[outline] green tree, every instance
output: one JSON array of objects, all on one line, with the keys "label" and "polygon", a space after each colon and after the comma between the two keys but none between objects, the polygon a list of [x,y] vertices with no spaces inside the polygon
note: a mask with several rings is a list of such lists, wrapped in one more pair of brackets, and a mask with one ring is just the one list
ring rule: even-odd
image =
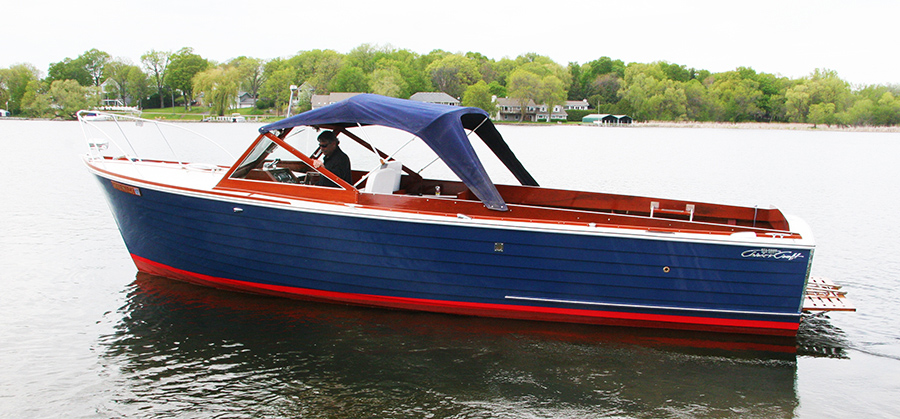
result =
[{"label": "green tree", "polygon": [[302,52],[296,56],[289,59],[288,61],[297,68],[299,79],[304,81],[313,87],[317,94],[325,94],[329,93],[328,86],[331,80],[340,70],[343,65],[343,56],[332,50],[312,50]]},{"label": "green tree", "polygon": [[281,113],[285,108],[290,98],[291,93],[290,86],[301,84],[295,67],[291,66],[288,61],[280,58],[276,58],[266,63],[264,68],[265,80],[260,90],[260,97],[272,102],[277,112]]},{"label": "green tree", "polygon": [[[816,69],[813,73],[806,77],[797,81],[794,85],[788,88],[785,93],[785,108],[788,119],[793,122],[807,122],[809,113],[813,105],[830,103],[834,105],[834,113],[840,115],[844,112],[852,101],[849,85],[838,77],[836,71]],[[819,107],[817,111],[820,117],[823,108]]]},{"label": "green tree", "polygon": [[140,68],[123,59],[110,61],[106,66],[106,72],[111,83],[110,88],[115,97],[122,101],[123,104],[135,104],[140,105],[146,94],[148,89],[149,81],[146,75],[142,72]]},{"label": "green tree", "polygon": [[785,108],[788,121],[793,122],[805,122],[809,111],[810,104],[810,95],[808,92],[809,89],[805,81],[801,82],[789,88],[785,93]]},{"label": "green tree", "polygon": [[[145,69],[156,85],[156,90],[160,100],[160,107],[165,107],[164,99],[165,95],[164,93],[165,83],[168,67],[170,63],[172,53],[153,50],[152,49],[140,57],[141,61]],[[171,93],[173,95],[171,104],[174,106],[174,92]]]},{"label": "green tree", "polygon": [[40,77],[38,70],[33,66],[29,64],[17,64],[5,69],[0,69],[0,105],[15,115],[22,113],[22,109],[23,97],[30,82],[37,81]]},{"label": "green tree", "polygon": [[[411,95],[407,79],[403,74],[403,67],[405,67],[405,63],[398,62],[389,56],[384,56],[379,61],[369,79],[371,82],[370,88],[375,93],[381,92],[386,96],[403,98],[407,98]],[[379,82],[376,87],[376,80]]]},{"label": "green tree", "polygon": [[508,78],[519,65],[516,61],[509,58],[504,58],[498,61],[497,61],[492,64],[492,69],[495,81],[502,86],[508,86]]},{"label": "green tree", "polygon": [[371,74],[371,88],[373,93],[391,97],[400,97],[406,87],[405,83],[400,72],[396,67],[384,66],[379,63],[379,67]]},{"label": "green tree", "polygon": [[620,98],[619,109],[624,110],[632,115],[637,119],[648,120],[682,120],[687,118],[688,110],[687,111],[688,98],[683,82],[671,79],[663,69],[667,67],[658,63],[646,64],[632,63],[627,66],[624,79],[619,92]]},{"label": "green tree", "polygon": [[761,94],[756,105],[759,109],[760,113],[756,120],[761,121],[783,121],[785,112],[784,107],[785,98],[784,94],[789,85],[789,80],[784,77],[780,77],[766,73],[757,73],[752,69],[743,67],[739,67],[736,71],[741,74],[743,79],[751,79],[757,83],[758,89]]},{"label": "green tree", "polygon": [[407,50],[394,50],[378,61],[384,63],[390,62],[392,66],[396,67],[402,76],[407,86],[400,97],[408,97],[417,92],[429,92],[435,90],[429,74],[426,69],[431,62],[430,58],[425,58]]},{"label": "green tree", "polygon": [[591,89],[590,84],[585,81],[584,71],[582,66],[575,62],[571,62],[568,64],[568,68],[571,78],[571,84],[568,90],[569,100],[577,100],[587,98],[595,94]]},{"label": "green tree", "polygon": [[427,69],[432,63],[452,54],[448,52],[440,49],[435,49],[426,54],[419,57],[418,60],[423,69]]},{"label": "green tree", "polygon": [[554,108],[558,106],[561,107],[565,104],[566,98],[566,93],[564,82],[552,74],[541,79],[540,87],[536,102],[537,102],[541,105],[546,105],[548,114],[548,123],[552,116]]},{"label": "green tree", "polygon": [[297,100],[297,112],[304,112],[312,109],[312,97],[314,93],[314,89],[308,83],[304,83],[300,85],[296,96]]},{"label": "green tree", "polygon": [[106,80],[105,72],[105,68],[112,58],[108,53],[95,49],[91,49],[80,56],[79,59],[83,64],[85,68],[88,72],[91,78],[92,85],[98,87]]},{"label": "green tree", "polygon": [[508,96],[508,91],[506,87],[502,85],[497,81],[493,81],[488,84],[488,87],[492,95],[499,98]]},{"label": "green tree", "polygon": [[345,65],[331,80],[329,86],[329,90],[333,92],[369,92],[369,87],[366,75],[363,72],[359,67],[349,66]]},{"label": "green tree", "polygon": [[666,120],[682,120],[686,119],[687,110],[686,108],[687,98],[681,83],[674,80],[668,79],[659,82],[660,92],[651,96],[648,100],[647,105],[653,111],[654,115],[653,119]]},{"label": "green tree", "polygon": [[94,86],[81,86],[76,80],[56,80],[49,84],[36,80],[29,83],[23,98],[23,110],[26,115],[33,117],[60,117],[73,120],[79,110],[92,108],[99,104],[99,88]]},{"label": "green tree", "polygon": [[647,120],[657,118],[657,110],[652,107],[653,103],[651,99],[655,96],[664,92],[665,85],[660,82],[665,76],[658,67],[645,64],[633,63],[626,68],[625,75],[619,93],[621,98],[620,103],[622,103],[636,119]]},{"label": "green tree", "polygon": [[613,74],[619,78],[624,78],[626,66],[624,62],[620,60],[614,60],[607,56],[603,56],[598,59],[585,64],[591,69],[585,72],[588,79],[594,79],[598,76],[608,74]]},{"label": "green tree", "polygon": [[716,98],[721,105],[722,114],[717,115],[717,120],[727,120],[733,122],[739,122],[760,120],[764,113],[758,106],[763,95],[759,88],[759,83],[751,78],[743,78],[739,72],[727,72],[715,75],[713,84],[709,87],[710,95]]},{"label": "green tree", "polygon": [[850,103],[844,111],[836,111],[836,118],[839,123],[850,125],[900,125],[900,85],[869,85],[861,88],[852,94]]},{"label": "green tree", "polygon": [[509,97],[517,101],[521,105],[523,121],[527,110],[526,105],[533,100],[538,107],[547,106],[548,113],[552,115],[552,111],[555,105],[563,105],[567,96],[567,90],[571,83],[571,75],[568,69],[554,62],[547,57],[529,53],[517,57],[515,61],[519,66],[507,77]]},{"label": "green tree", "polygon": [[21,110],[24,115],[31,117],[48,117],[53,116],[52,101],[47,89],[48,89],[47,83],[39,80],[31,80],[28,83],[22,97]]},{"label": "green tree", "polygon": [[100,86],[105,80],[105,67],[112,57],[107,53],[96,49],[92,49],[87,51],[75,59],[65,58],[63,61],[51,64],[48,73],[48,81],[67,80],[75,80],[83,86]]},{"label": "green tree", "polygon": [[240,77],[241,89],[250,94],[253,100],[259,99],[259,90],[266,81],[265,65],[266,61],[258,58],[242,57],[238,57],[230,63],[238,69],[238,74]]},{"label": "green tree", "polygon": [[194,54],[192,48],[183,48],[172,56],[166,76],[166,85],[173,89],[181,91],[185,101],[184,104],[186,110],[190,109],[194,94],[192,80],[195,75],[207,69],[209,65],[207,60],[196,54]]},{"label": "green tree", "polygon": [[60,80],[75,80],[84,87],[92,84],[92,76],[83,64],[82,60],[77,59],[66,58],[62,61],[50,64],[48,71],[47,81],[50,82]]},{"label": "green tree", "polygon": [[347,65],[358,68],[365,74],[369,74],[375,71],[377,62],[379,60],[388,54],[389,48],[380,47],[366,43],[358,46],[345,55],[346,66]]},{"label": "green tree", "polygon": [[129,71],[127,84],[128,88],[126,92],[131,97],[137,101],[132,103],[139,107],[143,107],[145,98],[146,99],[152,94],[151,80],[139,67],[135,66]]},{"label": "green tree", "polygon": [[265,69],[265,61],[260,59],[241,56],[230,61],[229,65],[233,66],[237,70],[239,79],[239,87],[250,95],[256,101],[259,97],[259,92],[266,78]]},{"label": "green tree", "polygon": [[470,51],[465,54],[465,57],[475,63],[480,74],[485,82],[489,84],[497,79],[497,76],[494,69],[494,61],[480,53]]},{"label": "green tree", "polygon": [[[623,78],[626,65],[620,60],[613,60],[609,57],[604,56],[596,60],[580,65],[573,63],[569,63],[569,72],[571,76],[571,85],[568,96],[570,100],[574,100],[589,99],[590,104],[599,102],[595,96],[602,95],[603,101],[600,103],[616,103],[618,100],[616,96],[616,90],[618,90],[618,80]],[[604,88],[598,82],[602,80],[603,82],[615,81],[615,87],[610,94],[609,90],[597,91]]]},{"label": "green tree", "polygon": [[516,61],[519,65],[517,69],[529,71],[537,75],[542,79],[550,75],[552,75],[559,79],[563,84],[563,92],[571,85],[571,75],[568,69],[552,61],[549,57],[539,55],[532,53],[517,56]]},{"label": "green tree", "polygon": [[875,104],[871,99],[865,98],[856,101],[850,108],[838,115],[838,118],[841,123],[857,126],[870,126],[875,125]]},{"label": "green tree", "polygon": [[493,96],[488,84],[481,80],[474,84],[467,87],[462,100],[462,105],[476,107],[483,109],[490,115],[495,115],[497,112],[497,103],[493,100]]},{"label": "green tree", "polygon": [[687,119],[697,121],[712,121],[719,120],[724,113],[724,109],[721,104],[698,79],[693,79],[683,85],[686,101],[686,115]]},{"label": "green tree", "polygon": [[621,87],[621,78],[614,73],[607,73],[600,75],[598,75],[591,85],[592,86],[590,91],[595,92],[591,95],[584,98],[590,98],[589,103],[597,103],[598,105],[607,104],[616,104],[619,100],[618,92]]},{"label": "green tree", "polygon": [[217,115],[224,116],[226,111],[233,107],[237,98],[239,89],[241,75],[240,70],[236,67],[226,65],[206,70],[195,75],[193,79],[193,90],[202,93],[204,103]]},{"label": "green tree", "polygon": [[437,90],[444,92],[454,97],[460,97],[466,88],[481,79],[481,75],[475,62],[461,55],[455,54],[451,54],[431,63],[426,69],[431,76],[432,83]]},{"label": "green tree", "polygon": [[812,123],[815,129],[820,124],[832,125],[835,120],[835,107],[834,103],[818,103],[810,106],[808,117],[808,122]]},{"label": "green tree", "polygon": [[524,121],[526,116],[528,106],[530,102],[536,103],[541,94],[541,77],[534,73],[523,69],[517,69],[508,77],[508,85],[509,97],[517,102],[521,109],[521,120]]},{"label": "green tree", "polygon": [[892,92],[886,91],[881,96],[876,103],[875,114],[875,123],[878,125],[883,125],[888,126],[900,124],[900,97],[895,97]]},{"label": "green tree", "polygon": [[666,74],[667,79],[684,83],[694,78],[696,74],[695,70],[691,69],[687,69],[684,65],[680,65],[663,61],[660,61],[655,64]]},{"label": "green tree", "polygon": [[94,86],[81,86],[77,81],[71,80],[59,80],[52,82],[49,91],[49,95],[56,110],[57,116],[74,119],[78,110],[89,109],[99,104],[99,88]]},{"label": "green tree", "polygon": [[817,69],[808,77],[808,92],[810,96],[810,104],[834,103],[836,111],[840,112],[847,106],[850,95],[850,89],[849,84],[838,77],[837,73],[831,70],[823,69]]}]

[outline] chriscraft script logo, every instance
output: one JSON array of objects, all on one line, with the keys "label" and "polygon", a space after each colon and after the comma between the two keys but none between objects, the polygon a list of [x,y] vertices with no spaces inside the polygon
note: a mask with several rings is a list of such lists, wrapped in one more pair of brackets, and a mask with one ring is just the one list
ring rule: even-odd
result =
[{"label": "chriscraft script logo", "polygon": [[790,261],[804,257],[803,253],[776,249],[769,249],[763,248],[761,249],[752,249],[742,252],[741,256],[745,258],[755,258],[772,259]]}]

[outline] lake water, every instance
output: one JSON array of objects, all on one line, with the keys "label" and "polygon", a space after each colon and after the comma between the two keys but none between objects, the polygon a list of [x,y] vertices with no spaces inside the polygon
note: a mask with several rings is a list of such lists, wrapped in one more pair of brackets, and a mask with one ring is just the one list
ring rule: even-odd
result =
[{"label": "lake water", "polygon": [[[896,417],[900,404],[900,228],[893,218],[900,205],[900,134],[721,129],[500,126],[500,130],[539,183],[546,186],[746,205],[775,206],[806,219],[819,242],[812,274],[833,279],[844,286],[859,312],[834,314],[805,322],[793,353],[783,353],[784,343],[754,342],[739,347],[705,335],[483,319],[316,304],[207,289],[151,276],[137,275],[99,189],[78,157],[86,151],[79,126],[73,122],[0,121],[0,191],[0,226],[0,417],[156,417],[269,417],[504,418]],[[254,138],[257,124],[191,124],[191,128],[239,145]]]}]

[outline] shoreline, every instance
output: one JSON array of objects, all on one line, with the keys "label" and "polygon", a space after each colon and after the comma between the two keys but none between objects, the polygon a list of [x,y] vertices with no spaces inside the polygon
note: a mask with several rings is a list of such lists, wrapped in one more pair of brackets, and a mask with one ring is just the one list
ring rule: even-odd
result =
[{"label": "shoreline", "polygon": [[[851,132],[900,133],[900,126],[829,126],[820,124],[816,126],[808,123],[781,123],[747,122],[734,123],[730,122],[702,122],[686,121],[682,122],[668,121],[657,121],[635,122],[631,124],[621,126],[588,124],[574,122],[558,124],[525,122],[510,122],[494,121],[494,125],[545,126],[555,126],[559,125],[584,126],[611,128],[626,128],[630,127],[651,128],[683,128],[706,129],[742,129],[810,131]],[[239,122],[223,121],[204,121],[192,119],[178,119],[154,118],[154,119],[172,123],[178,122],[201,123],[243,123],[252,122],[261,123],[266,122],[248,120]],[[74,121],[54,118],[6,117],[1,117],[0,121],[7,120],[30,121],[57,121],[61,122]]]},{"label": "shoreline", "polygon": [[631,126],[642,127],[681,128],[706,128],[729,129],[756,129],[779,130],[805,130],[843,132],[878,132],[895,133],[900,132],[900,127],[896,126],[842,126],[834,125],[830,126],[821,124],[816,125],[808,123],[782,123],[748,122],[735,123],[729,122],[698,122],[688,121],[684,122],[664,121],[649,121],[645,122],[635,122]]}]

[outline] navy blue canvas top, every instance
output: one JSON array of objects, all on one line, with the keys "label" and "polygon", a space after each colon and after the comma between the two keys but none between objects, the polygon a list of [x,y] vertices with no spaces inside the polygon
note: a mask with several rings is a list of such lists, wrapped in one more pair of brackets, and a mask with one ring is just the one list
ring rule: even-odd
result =
[{"label": "navy blue canvas top", "polygon": [[488,118],[488,114],[479,108],[442,105],[387,97],[371,94],[360,94],[336,103],[287,118],[260,128],[261,133],[297,126],[336,126],[379,125],[399,129],[416,135],[427,144],[488,208],[503,211],[507,210],[506,204],[488,176],[465,133],[464,128],[472,130],[477,128],[476,132],[523,184],[538,186],[512,153]]}]

